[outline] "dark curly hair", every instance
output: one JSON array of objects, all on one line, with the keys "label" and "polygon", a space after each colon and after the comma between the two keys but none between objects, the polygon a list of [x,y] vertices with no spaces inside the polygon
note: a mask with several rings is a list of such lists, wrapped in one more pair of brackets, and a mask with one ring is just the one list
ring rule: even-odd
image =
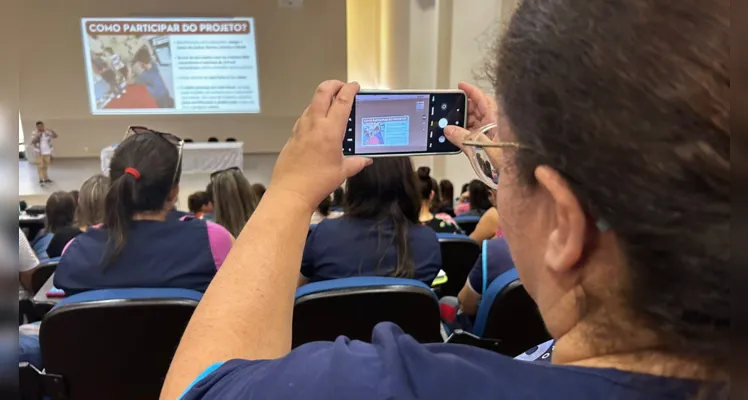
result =
[{"label": "dark curly hair", "polygon": [[[523,0],[502,36],[491,71],[500,103],[518,142],[531,150],[519,150],[508,168],[514,168],[522,184],[533,187],[535,167],[546,164],[563,175],[588,213],[603,218],[615,233],[625,259],[627,279],[620,294],[634,321],[624,321],[659,336],[659,347],[650,349],[698,361],[717,376],[726,373],[730,346],[730,288],[727,271],[730,256],[730,92],[729,59],[730,0],[689,0],[667,1],[643,0],[598,1],[576,0]],[[584,305],[587,315],[601,305],[600,299],[587,298]],[[621,337],[608,330],[602,336]]]}]

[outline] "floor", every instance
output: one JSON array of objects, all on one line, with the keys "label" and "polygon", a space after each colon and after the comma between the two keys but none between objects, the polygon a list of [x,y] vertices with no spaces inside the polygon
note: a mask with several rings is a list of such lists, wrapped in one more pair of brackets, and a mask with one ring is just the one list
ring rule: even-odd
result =
[{"label": "floor", "polygon": [[[55,191],[68,191],[79,189],[82,183],[92,175],[100,172],[100,160],[95,158],[82,158],[78,159],[58,159],[54,160],[49,170],[49,176],[53,183],[41,187],[38,183],[36,166],[26,161],[19,161],[19,200],[24,200],[30,205],[44,205],[48,196]],[[277,154],[246,154],[244,158],[244,174],[251,183],[261,183],[268,185]],[[181,210],[187,208],[187,197],[195,191],[204,190],[210,179],[209,173],[198,173],[194,174],[183,174],[181,179],[178,206]]]}]

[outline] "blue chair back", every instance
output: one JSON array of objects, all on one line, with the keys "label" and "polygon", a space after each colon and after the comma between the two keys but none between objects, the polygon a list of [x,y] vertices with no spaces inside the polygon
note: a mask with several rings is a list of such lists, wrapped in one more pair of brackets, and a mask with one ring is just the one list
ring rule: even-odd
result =
[{"label": "blue chair back", "polygon": [[481,249],[480,245],[469,237],[464,235],[439,233],[437,235],[440,245],[442,264],[442,268],[447,275],[448,281],[437,289],[440,297],[447,296],[456,296],[464,285],[473,266],[480,255]]},{"label": "blue chair back", "polygon": [[453,219],[465,233],[466,235],[470,235],[475,229],[480,219],[480,216],[458,216]]},{"label": "blue chair back", "polygon": [[511,269],[497,277],[488,287],[482,297],[473,328],[473,333],[481,338],[497,339],[500,343],[501,353],[513,357],[540,343],[546,342],[550,338],[536,304],[528,294],[519,280],[516,269]]},{"label": "blue chair back", "polygon": [[440,330],[440,319],[438,299],[428,286],[417,280],[386,277],[354,277],[311,283],[303,286],[297,290],[293,318],[293,348],[312,341],[330,341],[342,335],[355,340],[370,342],[372,330],[377,323],[388,321],[396,324],[421,343],[442,341]]},{"label": "blue chair back", "polygon": [[194,290],[166,288],[155,289],[111,289],[90,291],[71,296],[58,303],[43,319],[39,336],[45,373],[56,377],[54,385],[45,384],[46,395],[53,399],[134,399],[157,398],[177,346],[185,328],[202,295]]}]

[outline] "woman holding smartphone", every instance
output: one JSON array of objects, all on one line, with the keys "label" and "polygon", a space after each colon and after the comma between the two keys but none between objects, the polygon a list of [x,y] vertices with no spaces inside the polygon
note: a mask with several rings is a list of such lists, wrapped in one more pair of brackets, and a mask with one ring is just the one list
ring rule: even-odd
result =
[{"label": "woman holding smartphone", "polygon": [[[522,283],[536,303],[555,344],[551,365],[515,360],[482,349],[452,344],[420,344],[390,323],[379,324],[372,333],[372,344],[355,341],[315,342],[291,350],[292,317],[297,276],[310,215],[321,200],[347,178],[361,170],[369,160],[343,157],[340,146],[358,84],[323,83],[294,127],[292,135],[279,156],[268,191],[197,308],[180,343],[162,391],[162,399],[229,399],[250,398],[289,399],[486,399],[730,398],[730,286],[727,269],[730,259],[730,113],[729,42],[730,8],[728,0],[696,1],[611,0],[602,2],[523,0],[512,19],[495,55],[496,101],[472,85],[460,84],[470,99],[468,131],[452,126],[444,133],[469,154],[485,150],[491,169],[502,172],[497,187],[500,222]],[[481,129],[496,123],[499,129]]]}]

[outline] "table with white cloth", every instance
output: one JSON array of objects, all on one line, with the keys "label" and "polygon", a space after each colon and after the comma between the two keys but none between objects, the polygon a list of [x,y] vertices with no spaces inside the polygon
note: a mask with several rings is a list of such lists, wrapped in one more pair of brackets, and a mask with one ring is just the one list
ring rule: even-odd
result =
[{"label": "table with white cloth", "polygon": [[[182,173],[208,173],[233,167],[237,167],[243,170],[243,142],[202,142],[200,143],[185,143],[182,158]],[[101,152],[101,169],[104,174],[108,176],[110,163],[117,145],[104,148]]]}]

